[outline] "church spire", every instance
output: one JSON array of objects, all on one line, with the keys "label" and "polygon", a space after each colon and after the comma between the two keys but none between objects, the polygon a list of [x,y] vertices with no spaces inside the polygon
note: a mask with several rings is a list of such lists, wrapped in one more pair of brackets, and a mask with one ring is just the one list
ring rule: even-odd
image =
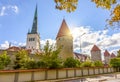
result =
[{"label": "church spire", "polygon": [[37,19],[38,21],[37,10],[37,4],[36,6],[36,10],[35,11],[33,23],[32,27],[31,34],[37,34],[38,32],[38,23]]}]

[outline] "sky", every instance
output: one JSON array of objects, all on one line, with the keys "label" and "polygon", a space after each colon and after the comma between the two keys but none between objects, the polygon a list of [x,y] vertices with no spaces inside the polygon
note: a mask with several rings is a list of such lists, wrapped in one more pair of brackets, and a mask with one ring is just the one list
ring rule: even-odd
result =
[{"label": "sky", "polygon": [[110,53],[114,52],[115,53],[119,48],[120,50],[120,30],[112,29],[113,28],[105,29],[106,21],[110,16],[110,11],[100,8],[96,8],[96,5],[89,0],[79,0],[78,6],[76,11],[71,13],[67,13],[66,11],[62,11],[55,9],[55,5],[54,0],[0,0],[0,48],[3,49],[7,49],[10,42],[13,46],[24,46],[26,45],[26,41],[28,30],[32,28],[32,26],[34,15],[36,5],[37,3],[38,9],[38,30],[40,34],[41,44],[42,45],[44,45],[46,40],[48,40],[52,43],[55,43],[55,39],[59,30],[60,27],[63,19],[65,19],[68,26],[71,31],[72,34],[74,39],[73,42],[74,48],[74,52],[79,52],[80,50],[80,46],[81,44],[82,53],[90,53],[90,51],[93,46],[93,45],[97,45],[101,50],[103,52],[107,49]]}]

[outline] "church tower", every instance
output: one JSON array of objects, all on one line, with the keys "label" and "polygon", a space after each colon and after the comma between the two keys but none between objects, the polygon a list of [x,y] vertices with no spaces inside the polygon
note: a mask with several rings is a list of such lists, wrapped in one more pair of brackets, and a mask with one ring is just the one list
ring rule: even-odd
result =
[{"label": "church tower", "polygon": [[91,50],[91,60],[94,61],[102,61],[101,54],[101,50],[95,45],[94,45]]},{"label": "church tower", "polygon": [[38,23],[37,10],[37,5],[36,8],[34,16],[32,28],[30,32],[28,32],[27,37],[26,49],[31,49],[33,51],[31,52],[38,50],[40,50],[40,37],[38,31]]},{"label": "church tower", "polygon": [[56,38],[56,42],[57,48],[61,48],[61,50],[59,54],[59,56],[63,59],[70,58],[68,57],[73,57],[73,38],[67,25],[65,19],[63,19],[62,23]]}]

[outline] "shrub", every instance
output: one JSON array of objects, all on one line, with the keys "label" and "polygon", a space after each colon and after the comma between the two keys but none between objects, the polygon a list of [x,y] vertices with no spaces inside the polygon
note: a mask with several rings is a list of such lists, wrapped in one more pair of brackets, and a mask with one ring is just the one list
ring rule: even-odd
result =
[{"label": "shrub", "polygon": [[5,53],[0,54],[0,69],[5,69],[3,68],[7,67],[8,63],[9,65],[11,61],[9,55],[8,57],[7,52],[3,52]]},{"label": "shrub", "polygon": [[114,58],[110,60],[110,65],[113,67],[120,67],[120,58]]},{"label": "shrub", "polygon": [[102,67],[103,65],[104,64],[100,61],[95,61],[94,64],[95,67]]},{"label": "shrub", "polygon": [[80,67],[80,63],[81,65],[80,61],[77,60],[71,57],[69,58],[67,58],[64,62],[63,66],[68,68],[79,67]]},{"label": "shrub", "polygon": [[92,67],[93,66],[92,62],[87,60],[88,61],[83,62],[81,65],[81,67]]}]

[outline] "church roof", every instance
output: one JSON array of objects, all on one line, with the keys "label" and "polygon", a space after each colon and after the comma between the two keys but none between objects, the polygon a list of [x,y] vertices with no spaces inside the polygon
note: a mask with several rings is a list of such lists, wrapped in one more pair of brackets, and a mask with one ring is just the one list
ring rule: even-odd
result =
[{"label": "church roof", "polygon": [[38,32],[38,23],[37,10],[37,4],[36,7],[34,16],[33,23],[32,27],[31,32],[27,33],[30,34],[37,34]]},{"label": "church roof", "polygon": [[91,50],[92,51],[102,51],[95,45],[94,45]]},{"label": "church roof", "polygon": [[61,26],[57,35],[56,39],[59,37],[64,36],[68,35],[66,36],[71,35],[70,33],[70,31],[66,23],[65,19],[63,19]]},{"label": "church roof", "polygon": [[116,56],[113,52],[111,55],[112,58],[116,57]]},{"label": "church roof", "polygon": [[105,49],[104,56],[110,56],[110,53],[106,50]]}]

